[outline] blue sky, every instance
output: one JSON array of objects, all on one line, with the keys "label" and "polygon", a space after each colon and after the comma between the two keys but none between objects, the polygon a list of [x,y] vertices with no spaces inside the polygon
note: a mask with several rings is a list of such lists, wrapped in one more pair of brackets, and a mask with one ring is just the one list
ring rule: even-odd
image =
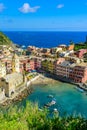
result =
[{"label": "blue sky", "polygon": [[0,30],[5,31],[3,30],[10,31],[87,31],[87,0],[0,0]]}]

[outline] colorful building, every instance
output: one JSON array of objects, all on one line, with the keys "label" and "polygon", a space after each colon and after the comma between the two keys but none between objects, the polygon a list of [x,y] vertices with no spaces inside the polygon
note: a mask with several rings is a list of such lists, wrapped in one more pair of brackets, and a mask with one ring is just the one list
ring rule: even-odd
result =
[{"label": "colorful building", "polygon": [[64,77],[68,78],[69,76],[69,68],[70,62],[66,61],[64,61],[58,64],[56,64],[55,71],[55,73],[57,76]]},{"label": "colorful building", "polygon": [[35,58],[33,59],[34,61],[35,69],[41,69],[41,63],[42,59],[40,58]]},{"label": "colorful building", "polygon": [[74,50],[74,44],[70,45],[68,47],[69,52],[71,50]]},{"label": "colorful building", "polygon": [[87,49],[80,49],[79,51],[75,52],[75,55],[79,58],[83,58],[83,56],[86,52],[87,54]]},{"label": "colorful building", "polygon": [[85,83],[87,80],[87,64],[86,66],[82,66],[81,64],[77,66],[76,66],[73,68],[71,70],[69,74],[69,78],[75,82],[78,83]]}]

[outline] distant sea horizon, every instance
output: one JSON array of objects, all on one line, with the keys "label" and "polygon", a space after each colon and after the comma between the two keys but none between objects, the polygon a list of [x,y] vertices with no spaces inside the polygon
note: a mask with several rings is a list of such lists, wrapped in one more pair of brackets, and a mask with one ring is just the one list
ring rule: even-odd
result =
[{"label": "distant sea horizon", "polygon": [[5,35],[6,34],[15,44],[22,45],[20,46],[25,45],[26,47],[29,46],[34,46],[39,47],[50,48],[55,47],[61,44],[64,44],[69,45],[71,40],[72,41],[76,44],[76,43],[85,42],[86,40],[87,32],[85,31],[3,31]]}]

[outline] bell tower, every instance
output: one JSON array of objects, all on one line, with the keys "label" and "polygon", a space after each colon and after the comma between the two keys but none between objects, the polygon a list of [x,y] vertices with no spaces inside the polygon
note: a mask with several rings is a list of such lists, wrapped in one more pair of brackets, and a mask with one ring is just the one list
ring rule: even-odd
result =
[{"label": "bell tower", "polygon": [[12,59],[12,72],[16,72],[20,73],[20,66],[19,68],[20,64],[19,58],[16,53],[14,53]]}]

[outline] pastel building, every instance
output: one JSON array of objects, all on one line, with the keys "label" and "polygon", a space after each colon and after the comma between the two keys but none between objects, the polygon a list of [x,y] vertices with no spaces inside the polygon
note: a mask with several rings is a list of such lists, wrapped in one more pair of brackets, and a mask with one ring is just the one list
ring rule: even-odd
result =
[{"label": "pastel building", "polygon": [[74,50],[74,44],[70,45],[68,47],[69,52],[71,50]]},{"label": "pastel building", "polygon": [[85,66],[84,66],[80,64],[81,65],[76,66],[73,68],[72,69],[70,73],[69,74],[69,78],[73,80],[74,82],[79,83],[85,83],[87,80],[87,65]]},{"label": "pastel building", "polygon": [[10,58],[6,58],[2,59],[2,62],[5,63],[6,69],[6,74],[13,72],[12,71],[12,59]]},{"label": "pastel building", "polygon": [[41,67],[41,63],[42,59],[38,58],[36,58],[32,59],[34,60],[35,69],[40,69]]},{"label": "pastel building", "polygon": [[87,49],[80,49],[79,51],[75,52],[75,54],[78,58],[82,58],[85,53],[87,53]]},{"label": "pastel building", "polygon": [[51,60],[49,61],[48,62],[47,68],[48,72],[49,72],[53,74],[55,70],[55,64],[54,60]]},{"label": "pastel building", "polygon": [[55,69],[56,69],[55,73],[57,76],[64,77],[68,78],[69,76],[69,70],[70,62],[66,61],[64,61],[61,63],[56,65]]},{"label": "pastel building", "polygon": [[[32,60],[28,58],[29,59],[24,59],[20,60],[20,67],[24,67],[23,68],[23,70],[27,71],[32,70],[34,70],[35,69],[34,60]],[[24,66],[22,66],[22,65],[23,65]],[[22,68],[21,68],[21,69],[22,69]]]}]

